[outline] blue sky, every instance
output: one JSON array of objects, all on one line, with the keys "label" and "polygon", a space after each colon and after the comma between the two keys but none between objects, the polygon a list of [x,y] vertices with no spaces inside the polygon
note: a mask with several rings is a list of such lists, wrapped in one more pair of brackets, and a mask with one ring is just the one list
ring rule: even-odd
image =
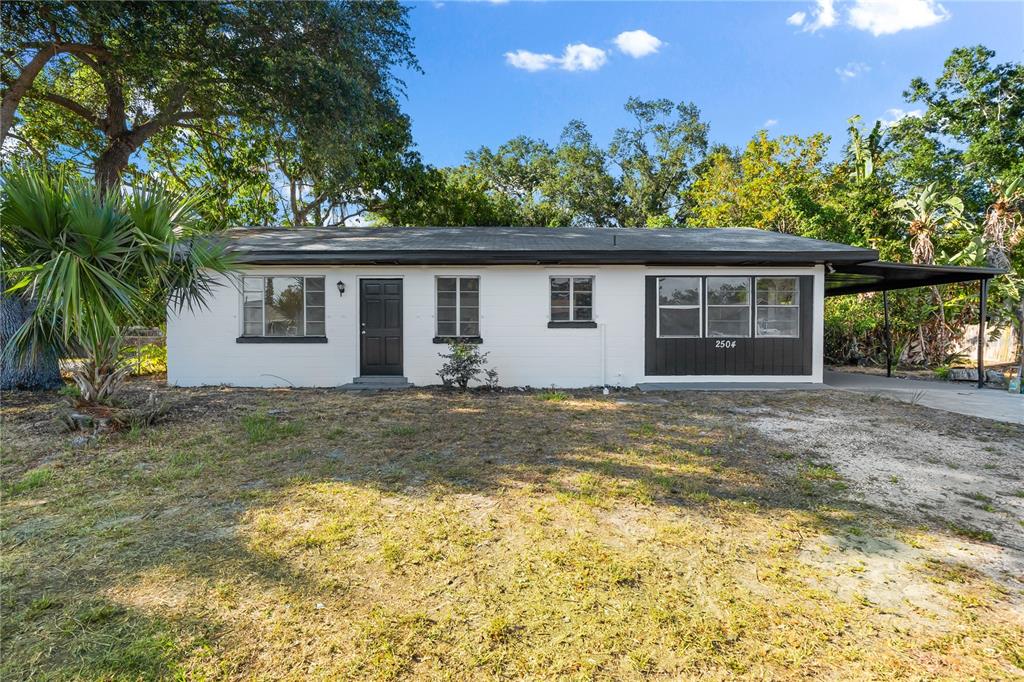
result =
[{"label": "blue sky", "polygon": [[615,128],[630,123],[622,107],[629,96],[694,101],[711,127],[711,140],[735,146],[744,144],[758,129],[767,126],[771,134],[809,134],[820,130],[832,135],[834,155],[845,138],[846,119],[857,112],[867,120],[890,119],[916,108],[904,102],[901,93],[915,75],[934,81],[952,48],[982,43],[996,51],[998,61],[1024,61],[1024,2],[936,2],[932,0],[810,0],[798,2],[446,2],[413,3],[409,18],[424,74],[405,74],[408,97],[403,106],[412,119],[414,137],[425,161],[437,165],[460,164],[466,151],[484,145],[495,146],[519,133],[556,142],[563,126],[573,117],[585,121],[600,144],[606,144]]}]

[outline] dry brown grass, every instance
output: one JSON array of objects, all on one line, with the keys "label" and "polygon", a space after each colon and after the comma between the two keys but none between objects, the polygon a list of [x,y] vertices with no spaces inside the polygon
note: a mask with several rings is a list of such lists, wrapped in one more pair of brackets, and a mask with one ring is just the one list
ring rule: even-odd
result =
[{"label": "dry brown grass", "polygon": [[[743,408],[837,399],[825,394],[687,394],[658,405],[635,395],[452,394],[423,390],[363,397],[335,391],[171,390],[172,421],[146,430],[110,435],[78,450],[52,428],[45,415],[54,397],[7,396],[3,412],[2,678],[397,679],[733,677],[780,678],[1010,678],[1024,675],[1024,641],[1019,592],[928,550],[948,530],[908,526],[847,502],[835,471],[776,449],[744,424]],[[852,413],[878,411],[868,400],[843,395]],[[992,437],[1021,438],[1021,431],[995,430]]]}]

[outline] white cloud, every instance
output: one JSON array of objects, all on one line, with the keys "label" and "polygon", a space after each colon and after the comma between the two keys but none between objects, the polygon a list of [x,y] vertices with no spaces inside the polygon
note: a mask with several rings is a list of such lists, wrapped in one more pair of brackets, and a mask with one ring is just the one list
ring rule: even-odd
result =
[{"label": "white cloud", "polygon": [[771,118],[766,120],[763,124],[764,129],[765,128],[771,128],[777,125],[779,120]]},{"label": "white cloud", "polygon": [[855,28],[871,32],[875,36],[891,34],[906,30],[931,26],[948,19],[951,15],[943,6],[934,0],[855,0],[848,14],[848,23]]},{"label": "white cloud", "polygon": [[663,41],[643,30],[636,30],[619,33],[615,38],[614,41],[619,50],[632,57],[638,58],[655,53],[664,45]]},{"label": "white cloud", "polygon": [[862,62],[849,62],[843,67],[837,67],[835,70],[842,80],[849,80],[862,75],[870,71],[870,66]]},{"label": "white cloud", "polygon": [[[851,27],[872,33],[875,37],[907,30],[931,26],[946,20],[951,16],[950,12],[936,0],[851,0],[845,5],[845,22]],[[786,23],[793,26],[802,27],[803,31],[812,32],[835,26],[838,22],[838,15],[834,0],[817,0],[810,12],[798,11],[792,14],[786,19]]]},{"label": "white cloud", "polygon": [[559,59],[550,54],[534,53],[523,49],[512,52],[505,53],[506,62],[515,68],[521,69],[532,72],[544,70],[557,63]]},{"label": "white cloud", "polygon": [[794,25],[802,25],[804,31],[815,32],[823,28],[829,28],[835,25],[837,21],[837,15],[834,5],[834,0],[816,0],[816,6],[811,13],[810,22],[806,21],[806,15],[800,18],[800,23],[796,24],[791,21],[797,15],[792,15],[786,22]]},{"label": "white cloud", "polygon": [[505,53],[506,62],[515,68],[533,72],[541,71],[553,67],[568,71],[577,71],[581,70],[592,71],[597,70],[607,62],[607,53],[601,49],[580,43],[567,45],[561,57],[545,53],[536,53],[521,49],[514,52]]},{"label": "white cloud", "polygon": [[598,69],[606,63],[607,55],[604,50],[587,45],[583,43],[567,45],[560,61],[560,66],[563,70],[572,71],[582,70],[593,71]]},{"label": "white cloud", "polygon": [[883,127],[891,127],[903,119],[909,117],[919,118],[923,116],[923,110],[919,109],[915,109],[907,111],[900,108],[891,108],[886,110],[885,114],[881,119]]}]

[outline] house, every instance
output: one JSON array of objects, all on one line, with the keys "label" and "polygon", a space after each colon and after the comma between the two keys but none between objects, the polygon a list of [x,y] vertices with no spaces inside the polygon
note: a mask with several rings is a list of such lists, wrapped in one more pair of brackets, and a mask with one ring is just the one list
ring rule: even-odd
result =
[{"label": "house", "polygon": [[406,381],[419,385],[439,384],[436,372],[450,340],[481,345],[504,385],[541,387],[630,386],[644,382],[766,381],[821,382],[823,377],[823,313],[825,296],[969,280],[985,281],[997,272],[979,268],[909,266],[878,262],[875,250],[748,228],[683,229],[539,228],[462,228],[237,229],[225,233],[242,271],[215,288],[207,307],[168,314],[168,382],[173,385],[340,386],[355,382]]}]

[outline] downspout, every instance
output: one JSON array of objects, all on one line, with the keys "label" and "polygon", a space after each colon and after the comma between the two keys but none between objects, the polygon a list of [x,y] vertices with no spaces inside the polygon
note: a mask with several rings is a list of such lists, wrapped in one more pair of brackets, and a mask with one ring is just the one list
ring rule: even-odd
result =
[{"label": "downspout", "polygon": [[607,389],[606,335],[606,325],[603,323],[599,323],[600,337],[600,351],[601,373],[601,384],[607,392]]}]

